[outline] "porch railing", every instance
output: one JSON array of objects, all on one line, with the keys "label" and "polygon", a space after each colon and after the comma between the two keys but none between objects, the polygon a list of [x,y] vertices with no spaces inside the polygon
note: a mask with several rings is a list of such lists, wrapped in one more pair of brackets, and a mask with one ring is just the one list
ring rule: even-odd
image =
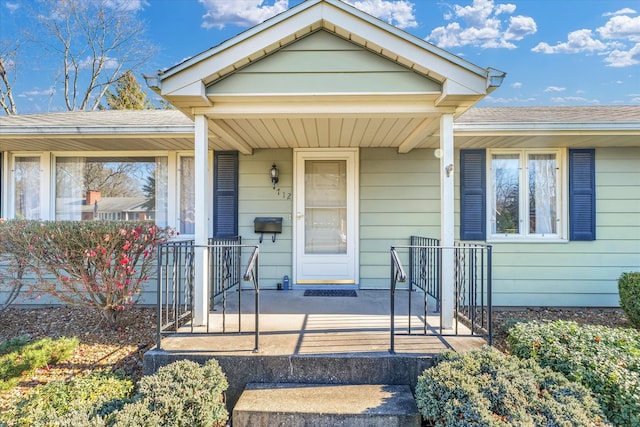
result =
[{"label": "porch railing", "polygon": [[[237,288],[238,307],[241,308],[242,293],[240,288],[241,280],[252,281],[255,294],[256,318],[255,341],[257,350],[259,332],[258,327],[258,310],[259,287],[257,270],[258,266],[258,246],[241,245],[239,237],[231,239],[210,239],[208,245],[198,246],[191,240],[165,242],[157,248],[157,293],[158,297],[157,312],[157,348],[161,348],[162,337],[171,334],[212,334],[209,313],[214,310],[216,304],[220,304],[222,308],[222,333],[226,333],[226,303],[230,290]],[[204,325],[195,325],[193,317],[195,274],[195,254],[197,248],[206,248],[208,252],[208,276],[205,280],[209,287],[210,298],[208,302]],[[244,273],[241,267],[242,252],[244,248],[253,249]],[[238,333],[242,333],[242,310],[238,309]]]},{"label": "porch railing", "polygon": [[[391,311],[390,352],[395,353],[394,342],[396,333],[395,322],[395,297],[398,283],[404,274],[403,258],[409,267],[408,286],[409,298],[407,334],[412,334],[412,294],[417,291],[422,295],[423,301],[422,323],[421,334],[436,334],[442,336],[478,336],[486,338],[490,346],[492,343],[492,245],[487,245],[456,242],[452,248],[439,245],[439,240],[412,236],[411,245],[391,247],[391,274],[390,297]],[[443,327],[443,314],[441,309],[442,283],[442,250],[452,250],[454,257],[454,308],[453,329],[447,333]],[[431,298],[432,314],[439,313],[439,327],[435,328],[428,326],[429,298]],[[465,327],[463,332],[460,327],[460,322]]]}]

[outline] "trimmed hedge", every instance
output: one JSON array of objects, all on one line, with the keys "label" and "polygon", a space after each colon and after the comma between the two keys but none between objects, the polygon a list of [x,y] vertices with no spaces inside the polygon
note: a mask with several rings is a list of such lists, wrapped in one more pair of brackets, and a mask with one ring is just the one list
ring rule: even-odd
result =
[{"label": "trimmed hedge", "polygon": [[618,281],[618,285],[620,300],[620,305],[630,322],[636,329],[640,329],[640,272],[628,272],[621,275]]},{"label": "trimmed hedge", "polygon": [[217,427],[226,426],[229,417],[223,397],[228,385],[226,378],[217,361],[212,359],[203,365],[190,361],[179,361],[163,367],[155,374],[141,379],[138,393],[132,397],[134,386],[132,381],[118,374],[102,372],[75,378],[67,382],[59,381],[40,386],[10,409],[0,414],[0,427],[155,427],[159,426],[174,427]]},{"label": "trimmed hedge", "polygon": [[589,426],[608,425],[601,409],[586,388],[549,369],[543,369],[532,360],[524,360],[511,356],[507,356],[488,347],[464,353],[446,352],[437,357],[437,366],[427,370],[419,377],[416,389],[417,406],[424,419],[436,426],[509,426],[516,425],[539,426]]},{"label": "trimmed hedge", "polygon": [[571,380],[581,383],[592,391],[610,421],[617,425],[630,426],[640,426],[640,331],[629,329],[587,325],[581,326],[574,322],[557,321],[549,323],[532,322],[516,324],[511,330],[507,340],[511,353],[519,357],[534,360],[544,367],[548,367],[567,376]]},{"label": "trimmed hedge", "polygon": [[215,359],[210,359],[203,365],[187,360],[178,361],[166,366],[159,368],[155,374],[142,378],[139,384],[139,391],[134,403],[129,404],[116,414],[114,427],[144,426],[201,427],[225,426],[229,416],[224,403],[223,394],[229,386],[225,375]]}]

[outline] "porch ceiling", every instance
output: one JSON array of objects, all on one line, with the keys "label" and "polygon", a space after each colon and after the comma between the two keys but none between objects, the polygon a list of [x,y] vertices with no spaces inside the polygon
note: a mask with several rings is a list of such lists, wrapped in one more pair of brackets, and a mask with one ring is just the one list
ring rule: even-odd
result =
[{"label": "porch ceiling", "polygon": [[284,148],[373,148],[390,147],[405,151],[424,146],[429,137],[439,133],[439,119],[442,112],[453,111],[433,108],[432,94],[399,100],[379,97],[362,100],[319,100],[300,102],[268,102],[236,104],[215,103],[211,108],[196,110],[208,118],[210,147],[217,150],[236,150],[249,155],[254,149]]}]

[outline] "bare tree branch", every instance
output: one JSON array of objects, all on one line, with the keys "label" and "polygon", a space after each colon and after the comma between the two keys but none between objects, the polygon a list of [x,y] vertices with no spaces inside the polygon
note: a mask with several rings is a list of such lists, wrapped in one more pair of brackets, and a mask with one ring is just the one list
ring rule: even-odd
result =
[{"label": "bare tree branch", "polygon": [[35,41],[43,45],[61,60],[66,109],[96,110],[111,85],[119,79],[124,73],[138,69],[154,55],[156,49],[143,36],[145,31],[143,22],[138,19],[135,14],[120,3],[107,0],[39,0],[37,17],[42,33],[35,37]]},{"label": "bare tree branch", "polygon": [[6,115],[13,115],[17,114],[17,108],[13,96],[13,84],[17,76],[15,59],[18,51],[18,43],[11,43],[8,41],[4,41],[0,46],[0,106]]}]

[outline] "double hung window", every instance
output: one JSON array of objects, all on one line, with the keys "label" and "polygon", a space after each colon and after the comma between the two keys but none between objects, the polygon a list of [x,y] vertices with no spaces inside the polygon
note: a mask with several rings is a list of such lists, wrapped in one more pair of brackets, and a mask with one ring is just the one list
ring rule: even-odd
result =
[{"label": "double hung window", "polygon": [[490,211],[489,216],[491,236],[495,238],[527,237],[532,238],[562,238],[563,223],[561,201],[562,203],[561,155],[560,151],[537,151],[519,150],[503,152],[492,151],[490,157]]},{"label": "double hung window", "polygon": [[590,241],[596,239],[595,149],[548,150],[532,149],[492,150],[474,149],[460,151],[460,239],[465,240],[520,240],[524,241],[577,240]]}]

